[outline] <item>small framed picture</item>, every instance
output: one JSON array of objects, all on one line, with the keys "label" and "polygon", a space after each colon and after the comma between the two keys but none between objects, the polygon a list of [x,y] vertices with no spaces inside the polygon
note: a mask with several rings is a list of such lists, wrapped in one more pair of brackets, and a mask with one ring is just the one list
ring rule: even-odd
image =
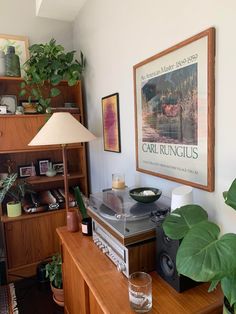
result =
[{"label": "small framed picture", "polygon": [[54,170],[58,173],[56,174],[63,174],[64,172],[64,167],[63,162],[54,162],[53,165]]},{"label": "small framed picture", "polygon": [[30,177],[31,175],[32,170],[32,166],[30,165],[26,165],[22,166],[19,166],[18,169],[18,174],[20,178]]},{"label": "small framed picture", "polygon": [[51,163],[51,159],[40,159],[38,160],[37,161],[37,165],[38,175],[46,175],[46,171],[47,173],[49,166],[50,161]]},{"label": "small framed picture", "polygon": [[2,95],[0,98],[0,104],[1,106],[5,106],[6,108],[7,114],[15,114],[16,110],[17,102],[17,97],[14,95]]}]

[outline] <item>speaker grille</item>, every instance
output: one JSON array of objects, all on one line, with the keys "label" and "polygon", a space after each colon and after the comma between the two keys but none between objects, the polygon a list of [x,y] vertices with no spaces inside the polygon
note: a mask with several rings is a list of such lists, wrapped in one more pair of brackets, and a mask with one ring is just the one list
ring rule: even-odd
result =
[{"label": "speaker grille", "polygon": [[188,289],[197,285],[198,283],[186,277],[181,275],[179,276],[177,272],[176,265],[176,255],[181,241],[176,240],[172,240],[167,237],[164,232],[162,227],[158,225],[156,232],[157,232],[156,237],[156,251],[157,255],[156,260],[156,270],[159,275],[178,292],[182,292]]}]

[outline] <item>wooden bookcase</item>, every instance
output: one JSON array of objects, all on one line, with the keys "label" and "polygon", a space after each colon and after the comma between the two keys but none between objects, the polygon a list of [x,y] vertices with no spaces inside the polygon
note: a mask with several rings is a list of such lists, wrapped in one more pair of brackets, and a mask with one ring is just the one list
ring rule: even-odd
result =
[{"label": "wooden bookcase", "polygon": [[[30,276],[35,274],[37,264],[59,251],[59,246],[56,235],[56,228],[65,225],[66,213],[64,209],[41,213],[28,214],[24,213],[20,216],[15,218],[7,218],[5,204],[2,204],[0,212],[4,232],[8,274],[9,280],[16,279],[22,276]],[[28,144],[45,122],[48,116],[43,114],[27,114],[23,115],[0,115],[0,173],[7,172],[6,164],[9,159],[13,162],[13,172],[17,172],[19,166],[29,165],[33,162],[36,165],[38,159],[49,159],[53,162],[62,162],[62,151],[60,146],[44,146],[38,147],[28,146]],[[74,186],[79,185],[82,192],[88,196],[86,152],[85,144],[68,145],[68,176],[69,186]],[[65,102],[75,102],[78,107],[74,116],[83,124],[84,118],[81,87],[80,81],[76,86],[69,87],[66,82],[62,82],[59,86],[61,94],[53,99],[52,107],[57,108],[63,107]],[[64,186],[63,179],[63,175],[57,175],[53,177],[38,176],[27,178],[35,191],[59,188]],[[18,78],[0,77],[0,96],[5,95],[16,95],[19,102],[19,86],[22,79]]]}]

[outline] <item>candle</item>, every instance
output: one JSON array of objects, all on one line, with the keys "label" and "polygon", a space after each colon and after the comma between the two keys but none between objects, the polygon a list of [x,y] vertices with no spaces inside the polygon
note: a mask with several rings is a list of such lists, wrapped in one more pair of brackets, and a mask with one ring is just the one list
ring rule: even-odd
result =
[{"label": "candle", "polygon": [[112,174],[112,188],[115,189],[124,189],[125,187],[125,182],[124,175],[122,174]]}]

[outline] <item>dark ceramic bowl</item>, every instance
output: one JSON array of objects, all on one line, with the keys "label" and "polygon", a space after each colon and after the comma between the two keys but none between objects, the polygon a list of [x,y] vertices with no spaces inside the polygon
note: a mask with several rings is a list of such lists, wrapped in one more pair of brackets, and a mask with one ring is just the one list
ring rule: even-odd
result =
[{"label": "dark ceramic bowl", "polygon": [[155,188],[149,187],[142,187],[138,188],[130,189],[129,194],[131,197],[132,198],[138,202],[145,203],[150,203],[155,201],[159,199],[162,193],[161,190]]}]

